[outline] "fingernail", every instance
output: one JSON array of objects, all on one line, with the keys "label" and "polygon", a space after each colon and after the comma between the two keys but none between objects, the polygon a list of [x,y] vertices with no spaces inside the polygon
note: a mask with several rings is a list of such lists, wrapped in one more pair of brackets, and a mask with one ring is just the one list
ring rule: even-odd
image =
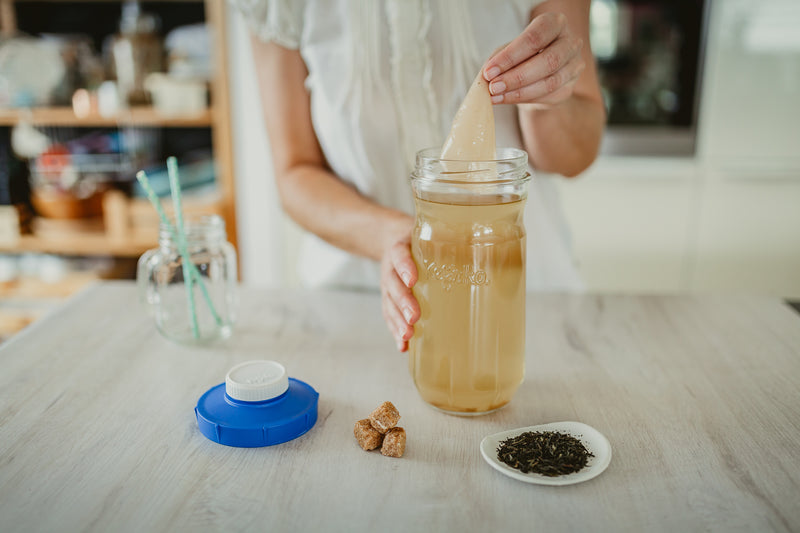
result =
[{"label": "fingernail", "polygon": [[413,316],[413,314],[412,310],[408,307],[404,307],[402,311],[403,315],[405,318],[406,322],[410,323]]},{"label": "fingernail", "polygon": [[401,278],[404,284],[408,287],[410,282],[411,277],[410,273],[406,272],[401,273]]},{"label": "fingernail", "polygon": [[502,81],[497,81],[490,84],[490,93],[494,95],[498,95],[506,91],[506,84]]},{"label": "fingernail", "polygon": [[485,77],[489,80],[493,79],[494,78],[500,74],[500,68],[496,66],[494,66],[490,68],[485,72]]},{"label": "fingernail", "polygon": [[494,104],[502,103],[504,99],[504,96],[502,95],[495,95],[491,97],[491,102]]},{"label": "fingernail", "polygon": [[404,347],[404,342],[399,340],[396,342],[397,349],[402,352]]}]

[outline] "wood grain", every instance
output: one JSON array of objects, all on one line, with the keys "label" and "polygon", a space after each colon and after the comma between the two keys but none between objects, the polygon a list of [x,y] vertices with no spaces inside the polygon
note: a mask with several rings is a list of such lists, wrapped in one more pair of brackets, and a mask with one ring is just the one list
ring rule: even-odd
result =
[{"label": "wood grain", "polygon": [[[104,283],[92,287],[0,348],[0,531],[189,531],[193,530],[316,531],[795,531],[800,529],[800,396],[800,318],[776,299],[746,297],[677,296],[668,297],[530,295],[528,302],[527,378],[510,406],[479,418],[457,418],[436,412],[419,399],[408,373],[405,356],[396,353],[381,321],[378,295],[340,292],[275,292],[242,290],[241,322],[230,343],[202,349],[179,346],[162,339],[138,304],[135,288],[127,283]],[[220,382],[234,364],[259,357],[282,361],[291,375],[312,384],[320,393],[319,420],[309,434],[283,445],[258,449],[230,449],[207,440],[198,432],[192,408],[203,391]],[[561,420],[576,420],[594,426],[609,438],[615,455],[607,471],[593,481],[566,487],[530,486],[502,476],[483,462],[477,448],[483,436],[502,430]],[[386,399],[399,408],[408,437],[407,454],[399,460],[360,450],[352,435],[353,424]]]},{"label": "wood grain", "polygon": [[112,116],[104,116],[94,113],[87,116],[77,116],[71,107],[37,107],[28,109],[0,109],[0,126],[13,126],[23,121],[35,126],[42,126],[55,127],[59,126],[76,127],[112,127],[127,126],[184,128],[189,127],[207,127],[212,125],[212,112],[209,108],[199,112],[187,114],[167,115],[152,107],[136,107],[124,110]]}]

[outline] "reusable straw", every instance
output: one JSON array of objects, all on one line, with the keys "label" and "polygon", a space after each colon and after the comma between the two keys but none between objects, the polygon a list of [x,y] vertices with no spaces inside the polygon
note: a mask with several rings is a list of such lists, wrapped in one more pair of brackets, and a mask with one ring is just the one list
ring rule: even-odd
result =
[{"label": "reusable straw", "polygon": [[[173,241],[177,244],[178,240],[175,228],[169,220],[162,206],[158,197],[150,184],[146,174],[143,170],[136,174],[137,179],[145,191],[151,203],[155,208],[159,216],[161,222],[169,232]],[[212,315],[218,326],[222,326],[222,320],[216,310],[210,297],[200,274],[193,262],[187,259],[192,275],[200,287],[202,293]]]},{"label": "reusable straw", "polygon": [[184,284],[187,293],[187,297],[193,335],[195,339],[199,339],[199,330],[194,295],[193,284],[194,286],[193,277],[190,273],[189,262],[190,264],[186,238],[182,210],[180,185],[177,172],[177,163],[174,157],[167,158],[167,166],[176,224],[176,231],[178,238],[178,245],[179,251],[183,258],[182,265]]},{"label": "reusable straw", "polygon": [[[158,197],[150,184],[145,171],[139,171],[136,175],[137,180],[145,191],[150,202],[156,210],[162,225],[166,228],[174,242],[178,244],[178,237],[175,228],[168,218]],[[189,265],[191,275],[198,284],[208,307],[218,327],[222,325],[222,320],[215,308],[206,287],[196,266],[190,259],[188,255],[188,250],[182,250],[179,248],[184,263]]]}]

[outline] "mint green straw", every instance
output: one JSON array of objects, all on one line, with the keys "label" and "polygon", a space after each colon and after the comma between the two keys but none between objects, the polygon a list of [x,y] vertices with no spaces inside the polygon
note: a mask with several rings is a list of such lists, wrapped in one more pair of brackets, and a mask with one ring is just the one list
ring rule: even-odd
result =
[{"label": "mint green straw", "polygon": [[184,284],[186,289],[193,336],[197,340],[199,337],[199,330],[194,295],[193,284],[194,286],[193,277],[190,273],[189,258],[182,211],[181,196],[181,190],[177,172],[177,163],[174,157],[167,158],[167,165],[172,199],[175,216],[179,252],[183,257],[182,265]]},{"label": "mint green straw", "polygon": [[[166,228],[169,233],[172,240],[177,244],[178,238],[175,228],[169,220],[158,197],[150,184],[145,171],[139,171],[136,175],[137,180],[141,185],[146,193],[149,200],[156,210],[162,225]],[[199,285],[205,301],[214,319],[218,326],[222,326],[222,319],[218,314],[209,295],[201,276],[197,268],[188,256],[188,250],[179,250],[182,256],[184,264],[188,264],[190,268],[190,272],[193,278]],[[184,258],[184,252],[187,252]]]}]

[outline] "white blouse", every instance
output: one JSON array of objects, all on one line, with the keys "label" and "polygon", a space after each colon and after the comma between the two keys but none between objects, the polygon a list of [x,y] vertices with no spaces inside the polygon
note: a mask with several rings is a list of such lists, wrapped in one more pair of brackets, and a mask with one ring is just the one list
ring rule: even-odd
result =
[{"label": "white blouse", "polygon": [[[528,23],[531,10],[540,0],[515,1],[475,0],[234,0],[258,38],[300,51],[309,72],[305,85],[310,94],[312,122],[326,159],[334,173],[373,201],[413,214],[414,210],[409,178],[418,149],[443,145],[453,118],[472,81],[492,52],[518,35]],[[552,177],[536,174],[531,181],[525,215],[527,234],[527,285],[530,290],[576,290],[582,286],[571,256],[569,234]],[[306,285],[375,288],[379,282],[378,265],[373,261],[351,255],[308,233],[301,249],[300,277]],[[524,148],[515,106],[495,106],[497,146]]]}]

